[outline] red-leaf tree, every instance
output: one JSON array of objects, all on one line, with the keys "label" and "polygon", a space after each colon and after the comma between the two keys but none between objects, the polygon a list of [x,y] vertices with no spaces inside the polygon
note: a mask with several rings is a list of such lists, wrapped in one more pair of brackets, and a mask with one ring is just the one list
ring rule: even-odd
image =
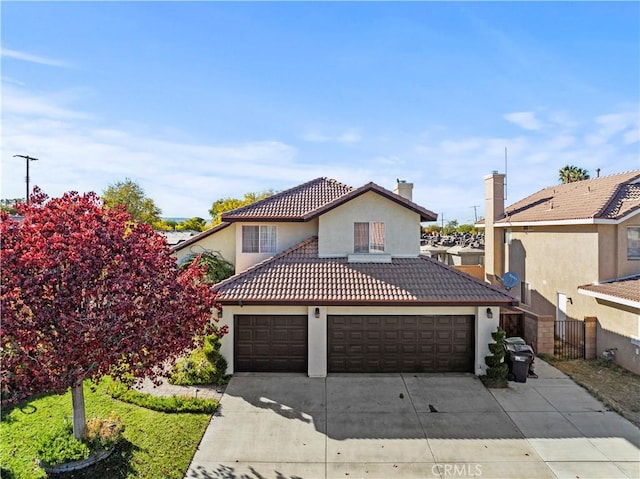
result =
[{"label": "red-leaf tree", "polygon": [[106,209],[94,193],[82,195],[72,192],[51,201],[36,188],[29,204],[17,206],[24,219],[17,221],[0,212],[1,256],[1,302],[0,379],[2,383],[2,401],[5,406],[44,392],[64,393],[71,387],[74,416],[74,435],[81,438],[85,423],[82,383],[85,378],[98,379],[104,375],[158,378],[161,367],[194,346],[194,335],[207,333],[213,326],[212,309],[220,307],[210,289],[201,279],[203,272],[196,263],[181,273],[163,238],[144,224],[135,222],[123,209]]}]

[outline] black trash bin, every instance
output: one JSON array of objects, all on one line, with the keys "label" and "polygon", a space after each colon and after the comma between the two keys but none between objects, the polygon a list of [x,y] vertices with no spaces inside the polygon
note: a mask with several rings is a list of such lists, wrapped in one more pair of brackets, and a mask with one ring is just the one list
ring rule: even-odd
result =
[{"label": "black trash bin", "polygon": [[506,346],[506,350],[505,361],[509,368],[508,379],[518,382],[525,383],[529,374],[530,366],[534,359],[534,355],[532,350],[529,346],[521,344],[507,343]]}]

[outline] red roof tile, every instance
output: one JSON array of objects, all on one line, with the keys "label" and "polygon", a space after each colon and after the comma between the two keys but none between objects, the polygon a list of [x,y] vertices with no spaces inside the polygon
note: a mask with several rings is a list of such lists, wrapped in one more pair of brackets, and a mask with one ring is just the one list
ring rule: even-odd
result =
[{"label": "red roof tile", "polygon": [[346,257],[328,258],[318,258],[317,238],[313,237],[284,252],[214,286],[214,290],[220,294],[219,299],[222,303],[267,304],[315,304],[368,305],[507,305],[516,304],[517,300],[507,293],[428,257],[404,258],[393,258],[391,263],[349,263]]},{"label": "red roof tile", "polygon": [[238,221],[307,221],[343,204],[348,201],[369,191],[373,191],[419,214],[422,222],[438,220],[436,214],[392,192],[373,183],[369,183],[359,188],[355,189],[332,179],[324,178],[318,178],[311,181],[279,193],[254,203],[223,214],[222,219],[229,222]]},{"label": "red roof tile", "polygon": [[601,297],[606,296],[611,298],[640,304],[640,274],[625,278],[617,279],[601,283],[579,286],[578,290],[593,293],[592,296]]},{"label": "red roof tile", "polygon": [[353,191],[352,187],[343,184],[335,180],[326,178],[319,178],[278,193],[249,205],[222,214],[223,221],[256,221],[273,220],[304,221],[306,217],[321,207]]},{"label": "red roof tile", "polygon": [[635,171],[549,187],[542,190],[509,206],[505,211],[505,216],[495,223],[541,222],[548,221],[579,220],[618,220],[635,211],[640,209],[640,169]]}]

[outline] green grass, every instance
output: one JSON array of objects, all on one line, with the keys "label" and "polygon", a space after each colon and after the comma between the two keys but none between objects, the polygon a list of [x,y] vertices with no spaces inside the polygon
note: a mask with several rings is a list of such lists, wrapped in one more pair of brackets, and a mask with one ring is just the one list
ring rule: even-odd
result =
[{"label": "green grass", "polygon": [[[122,417],[125,425],[124,439],[109,458],[100,463],[85,470],[56,476],[61,479],[82,478],[183,478],[185,473],[210,419],[211,414],[172,414],[153,411],[114,399],[107,394],[105,381],[96,386],[87,382],[84,389],[87,419],[97,416],[107,417],[111,411]],[[10,478],[38,479],[48,477],[35,463],[38,438],[47,432],[63,426],[66,419],[72,416],[71,394],[62,395],[50,395],[29,401],[9,411],[4,411],[0,429],[0,475],[3,479]]]},{"label": "green grass", "polygon": [[208,399],[189,397],[183,397],[174,395],[170,396],[155,396],[135,390],[122,383],[116,382],[106,378],[104,381],[108,381],[106,391],[114,398],[132,404],[156,411],[170,413],[204,413],[213,414],[217,408],[219,403],[214,399]]}]

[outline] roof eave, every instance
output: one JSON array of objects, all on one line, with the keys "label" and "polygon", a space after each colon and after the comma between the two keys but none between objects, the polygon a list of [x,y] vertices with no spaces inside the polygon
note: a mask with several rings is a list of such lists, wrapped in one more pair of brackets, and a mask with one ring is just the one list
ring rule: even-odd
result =
[{"label": "roof eave", "polygon": [[[611,218],[590,218],[576,219],[554,220],[544,221],[546,220],[516,221],[510,221],[507,219],[503,219],[493,224],[494,227],[503,228],[526,226],[555,226],[594,225],[598,224],[611,225],[615,225],[620,224],[637,215],[640,214],[640,209],[637,209],[619,218],[609,219]],[[488,227],[485,223],[484,225],[475,225],[481,227]]]},{"label": "roof eave", "polygon": [[636,301],[631,299],[615,296],[587,289],[583,289],[582,287],[578,287],[578,293],[583,295],[588,296],[606,301],[613,303],[640,309],[640,301]]},{"label": "roof eave", "polygon": [[243,222],[305,222],[310,220],[303,216],[235,216],[237,217],[232,216],[230,217],[225,217],[225,221],[230,223]]},{"label": "roof eave", "polygon": [[309,213],[305,217],[305,222],[328,212],[368,192],[373,191],[390,200],[398,204],[411,210],[420,215],[420,222],[428,222],[437,221],[437,214],[418,205],[412,201],[402,197],[379,186],[374,183],[369,183],[354,190],[331,202],[324,205]]},{"label": "roof eave", "polygon": [[411,307],[442,306],[452,307],[459,306],[507,306],[511,307],[519,305],[519,301],[510,298],[501,300],[495,299],[457,300],[453,299],[441,300],[411,300],[407,301],[397,300],[338,300],[316,299],[311,298],[307,299],[292,299],[288,300],[282,299],[250,299],[228,298],[218,297],[217,300],[221,305],[236,306],[306,306],[310,305],[325,306],[403,306]]}]

